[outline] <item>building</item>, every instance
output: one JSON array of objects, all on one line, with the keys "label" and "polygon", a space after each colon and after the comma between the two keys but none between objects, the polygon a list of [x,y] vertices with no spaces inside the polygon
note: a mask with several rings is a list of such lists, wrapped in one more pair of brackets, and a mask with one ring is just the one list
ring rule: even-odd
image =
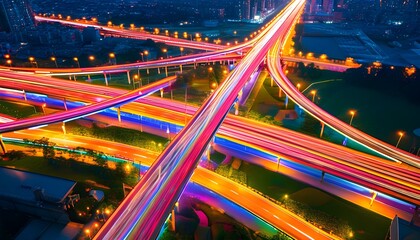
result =
[{"label": "building", "polygon": [[69,195],[76,184],[74,181],[9,168],[0,167],[0,217],[3,222],[8,219],[8,215],[18,214],[21,216],[29,216],[25,222],[15,224],[23,224],[22,230],[14,237],[17,239],[75,239],[82,229],[83,225],[70,221],[66,211],[66,207],[72,198]]},{"label": "building", "polygon": [[2,0],[0,3],[0,18],[2,21],[2,30],[7,32],[11,32],[13,33],[30,30],[34,29],[35,24],[34,21],[34,17],[31,9],[27,0]]}]

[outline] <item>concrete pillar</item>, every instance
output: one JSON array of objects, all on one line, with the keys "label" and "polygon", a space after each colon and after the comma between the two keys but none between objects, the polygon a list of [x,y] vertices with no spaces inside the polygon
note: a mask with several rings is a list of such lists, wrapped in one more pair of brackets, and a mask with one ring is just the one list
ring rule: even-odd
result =
[{"label": "concrete pillar", "polygon": [[0,146],[4,154],[8,153],[7,152],[7,149],[2,139],[2,135],[0,133]]},{"label": "concrete pillar", "polygon": [[325,125],[322,121],[321,123],[321,129],[320,134],[320,138],[322,138],[325,126]]},{"label": "concrete pillar", "polygon": [[168,70],[166,65],[165,67],[165,74],[167,78],[168,76]]},{"label": "concrete pillar", "polygon": [[66,100],[66,98],[63,98],[63,104],[66,112],[67,111],[68,111]]},{"label": "concrete pillar", "polygon": [[118,119],[118,120],[121,124],[121,110],[119,106],[117,109]]},{"label": "concrete pillar", "polygon": [[175,217],[175,213],[174,209],[172,209],[171,218],[171,222],[172,228],[174,232],[176,231],[175,226],[176,226],[175,221],[176,221]]},{"label": "concrete pillar", "polygon": [[180,71],[182,74],[183,69],[181,64],[180,67]]},{"label": "concrete pillar", "polygon": [[23,96],[25,101],[27,101],[27,97],[26,92],[27,91],[23,90]]},{"label": "concrete pillar", "polygon": [[108,74],[104,73],[104,78],[106,85],[107,86],[108,86],[108,82],[107,75]]},{"label": "concrete pillar", "polygon": [[65,122],[63,122],[62,125],[63,134],[66,134],[66,131]]},{"label": "concrete pillar", "polygon": [[128,84],[131,84],[130,73],[130,71],[127,71],[127,76]]},{"label": "concrete pillar", "polygon": [[374,202],[374,200],[375,200],[378,193],[375,191],[373,191],[373,193],[372,197],[370,201],[370,205],[371,207]]}]

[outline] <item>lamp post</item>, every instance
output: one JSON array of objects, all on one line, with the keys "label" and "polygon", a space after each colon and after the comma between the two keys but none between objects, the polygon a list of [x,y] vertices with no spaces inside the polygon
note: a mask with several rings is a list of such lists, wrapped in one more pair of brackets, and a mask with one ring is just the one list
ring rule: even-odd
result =
[{"label": "lamp post", "polygon": [[162,52],[164,52],[166,54],[166,58],[168,58],[168,51],[165,47],[163,50],[162,48]]},{"label": "lamp post", "polygon": [[350,110],[349,112],[351,116],[351,118],[349,124],[351,127],[353,119],[356,112],[354,110]]},{"label": "lamp post", "polygon": [[[111,64],[115,64],[116,66],[117,62],[115,53],[109,53],[109,57],[110,61]],[[113,61],[114,59],[114,63]]]},{"label": "lamp post", "polygon": [[146,50],[145,49],[144,54],[146,57],[146,63],[148,60],[148,56],[149,52]]},{"label": "lamp post", "polygon": [[9,66],[10,68],[12,65],[12,60],[11,59],[7,59],[6,62]]},{"label": "lamp post", "polygon": [[73,60],[77,63],[78,67],[79,69],[80,67],[79,59],[76,57],[74,57]]},{"label": "lamp post", "polygon": [[95,56],[91,55],[88,57],[89,61],[93,61],[91,62],[95,61]]},{"label": "lamp post", "polygon": [[404,135],[404,132],[400,131],[398,132],[399,138],[397,142],[395,147],[398,148],[398,146],[401,140]]},{"label": "lamp post", "polygon": [[36,66],[36,68],[38,68],[37,61],[36,63],[34,56],[33,58],[32,56],[28,58],[31,64]]},{"label": "lamp post", "polygon": [[300,91],[301,84],[299,83],[297,83],[297,90]]},{"label": "lamp post", "polygon": [[312,94],[312,102],[314,102],[316,94],[316,90],[312,90],[310,93]]},{"label": "lamp post", "polygon": [[183,53],[184,48],[182,47],[180,47],[180,53],[182,54],[180,54],[182,57]]},{"label": "lamp post", "polygon": [[57,65],[56,57],[53,56],[50,58],[51,60],[52,61],[55,63],[56,68],[58,68],[58,63]]}]

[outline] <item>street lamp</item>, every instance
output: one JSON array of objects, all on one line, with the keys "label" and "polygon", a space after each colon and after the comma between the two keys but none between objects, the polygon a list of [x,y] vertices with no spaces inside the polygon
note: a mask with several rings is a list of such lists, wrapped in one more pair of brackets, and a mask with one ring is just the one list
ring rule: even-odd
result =
[{"label": "street lamp", "polygon": [[168,58],[168,51],[166,48],[162,49],[162,51],[166,54],[166,58]]},{"label": "street lamp", "polygon": [[109,53],[110,62],[112,63],[112,59],[114,59],[115,61],[115,65],[117,63],[116,60],[116,56],[115,53]]},{"label": "street lamp", "polygon": [[37,68],[38,68],[37,61],[36,63],[34,56],[33,58],[32,56],[28,58],[31,64],[33,65],[33,63],[36,67]]},{"label": "street lamp", "polygon": [[180,48],[181,57],[183,55],[183,51],[184,49],[185,48],[181,47]]},{"label": "street lamp", "polygon": [[399,138],[397,142],[395,147],[397,148],[401,140],[404,135],[404,132],[400,131],[398,132]]},{"label": "street lamp", "polygon": [[349,124],[351,127],[353,119],[356,112],[354,110],[350,110],[349,112],[351,116],[351,118]]},{"label": "street lamp", "polygon": [[297,83],[297,90],[300,91],[301,84],[299,83]]},{"label": "street lamp", "polygon": [[13,60],[9,59],[5,61],[7,62],[6,63],[11,67],[12,65],[12,61]]},{"label": "street lamp", "polygon": [[73,60],[77,63],[78,67],[79,69],[80,67],[79,59],[76,57],[74,57]]},{"label": "street lamp", "polygon": [[87,58],[91,61],[94,61],[95,60],[95,56],[92,55]]},{"label": "street lamp", "polygon": [[310,93],[312,94],[312,102],[314,102],[316,94],[316,90],[312,90]]},{"label": "street lamp", "polygon": [[146,57],[146,63],[148,60],[148,56],[149,52],[146,50],[145,49],[144,54]]},{"label": "street lamp", "polygon": [[52,61],[55,63],[56,68],[58,68],[58,63],[57,65],[56,57],[53,56],[50,58],[51,60]]},{"label": "street lamp", "polygon": [[143,86],[142,85],[142,83],[138,74],[135,74],[133,77],[133,82],[134,84],[137,80],[139,83],[139,87]]}]

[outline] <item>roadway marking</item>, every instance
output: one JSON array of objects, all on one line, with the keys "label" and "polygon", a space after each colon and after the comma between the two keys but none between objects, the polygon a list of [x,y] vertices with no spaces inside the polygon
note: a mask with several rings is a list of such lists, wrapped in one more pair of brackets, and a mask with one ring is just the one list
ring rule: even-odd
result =
[{"label": "roadway marking", "polygon": [[217,185],[219,184],[215,181],[213,180],[212,180],[210,180],[211,182]]},{"label": "roadway marking", "polygon": [[273,215],[276,219],[280,220],[281,219],[277,216],[275,215]]},{"label": "roadway marking", "polygon": [[237,195],[240,195],[238,193],[232,190],[229,190],[232,192]]},{"label": "roadway marking", "polygon": [[135,154],[133,155],[140,157],[148,159],[147,158],[147,157],[143,155]]}]

